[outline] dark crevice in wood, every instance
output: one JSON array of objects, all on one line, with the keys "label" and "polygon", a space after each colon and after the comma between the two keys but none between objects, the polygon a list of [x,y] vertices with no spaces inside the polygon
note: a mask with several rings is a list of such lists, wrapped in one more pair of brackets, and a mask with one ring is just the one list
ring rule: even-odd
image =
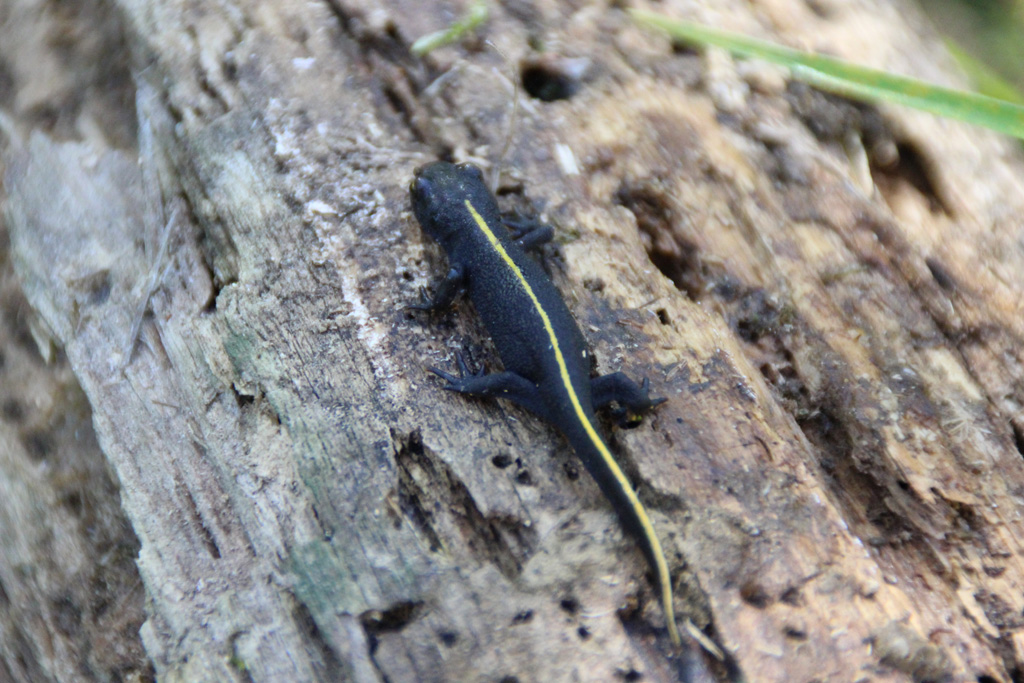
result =
[{"label": "dark crevice in wood", "polygon": [[368,636],[376,636],[382,633],[400,631],[415,619],[422,607],[422,603],[414,601],[402,601],[396,603],[384,610],[372,610],[359,615],[360,623]]},{"label": "dark crevice in wood", "polygon": [[431,117],[425,114],[419,100],[420,93],[438,75],[429,73],[423,61],[414,57],[409,50],[410,42],[401,36],[395,24],[390,21],[379,31],[369,29],[362,17],[353,16],[339,2],[327,0],[326,6],[337,19],[342,32],[354,41],[360,53],[359,60],[368,66],[368,86],[375,95],[375,102],[387,109],[386,113],[389,117],[396,117],[404,129],[410,132],[417,143],[433,145],[435,136],[420,123],[429,121]]},{"label": "dark crevice in wood", "polygon": [[256,396],[245,393],[240,390],[236,384],[232,384],[231,387],[233,396],[234,396],[236,404],[240,410],[242,410],[253,405],[255,401]]},{"label": "dark crevice in wood", "polygon": [[325,5],[338,21],[342,31],[356,42],[365,58],[371,53],[375,53],[388,62],[410,66],[414,66],[417,61],[410,52],[408,43],[401,37],[394,24],[389,21],[380,32],[369,29],[363,17],[354,15],[342,7],[342,3],[335,0],[326,0]]},{"label": "dark crevice in wood", "polygon": [[518,471],[515,476],[515,481],[519,484],[525,486],[533,486],[534,484],[533,478],[528,469],[523,468]]},{"label": "dark crevice in wood", "polygon": [[729,323],[740,338],[752,344],[757,344],[765,337],[777,338],[791,327],[796,314],[793,307],[780,301],[763,288],[758,287],[746,291],[737,298],[734,306],[730,308]]},{"label": "dark crevice in wood", "polygon": [[[798,423],[810,442],[820,450],[822,478],[852,532],[870,546],[877,548],[902,548],[905,555],[914,556],[925,565],[932,567],[936,575],[955,582],[955,576],[949,576],[944,562],[935,556],[940,550],[927,539],[946,528],[950,521],[937,510],[921,501],[906,481],[897,477],[876,454],[878,447],[872,445],[872,429],[856,418],[862,412],[845,405],[852,399],[841,391],[826,388],[813,406]],[[835,377],[827,384],[832,387],[841,386],[841,377]],[[971,511],[965,508],[964,514],[970,515]]]},{"label": "dark crevice in wood", "polygon": [[[228,279],[224,281],[220,278],[214,265],[211,242],[203,227],[204,223],[199,217],[195,210],[193,199],[188,192],[181,191],[180,196],[188,213],[180,218],[188,225],[195,226],[195,241],[202,246],[198,251],[201,257],[198,265],[206,271],[207,279],[210,283],[210,290],[209,297],[203,306],[203,312],[208,314],[216,312],[219,294],[224,287],[237,282],[237,277]],[[173,114],[173,109],[169,107],[169,111]]]},{"label": "dark crevice in wood", "polygon": [[1024,458],[1024,430],[1016,423],[1012,423],[1012,431],[1014,439],[1014,444],[1019,454]]},{"label": "dark crevice in wood", "polygon": [[443,548],[440,535],[434,528],[432,522],[433,511],[428,508],[426,493],[419,484],[413,470],[415,465],[404,451],[408,446],[403,445],[396,455],[396,463],[399,476],[398,493],[399,505],[402,511],[417,531],[426,538],[430,552],[437,553]]},{"label": "dark crevice in wood", "polygon": [[878,481],[866,456],[856,457],[854,447],[855,437],[832,408],[822,405],[808,412],[798,423],[807,439],[819,449],[821,456],[819,463],[823,473],[823,480],[832,492],[840,508],[846,511],[844,517],[850,525],[853,532],[871,544],[886,543],[895,538],[905,529],[900,516],[892,513],[887,503],[887,492],[883,484]]},{"label": "dark crevice in wood", "polygon": [[534,614],[533,610],[528,609],[517,613],[513,616],[512,621],[511,620],[512,625],[518,625],[528,623],[533,620]]},{"label": "dark crevice in wood", "polygon": [[783,633],[786,638],[798,641],[803,641],[807,640],[808,636],[807,632],[799,627],[788,625],[783,628]]},{"label": "dark crevice in wood", "polygon": [[[179,481],[178,486],[183,494],[188,504],[186,512],[193,523],[194,528],[198,530],[199,536],[211,558],[218,559],[221,557],[221,553],[213,535],[203,519],[195,500],[188,486]],[[197,450],[201,452],[206,452],[198,444],[194,444]]]},{"label": "dark crevice in wood", "polygon": [[885,118],[874,105],[858,102],[839,96],[823,92],[805,84],[793,80],[787,88],[786,99],[807,127],[820,141],[837,145],[847,153],[851,135],[857,136],[866,153],[873,180],[884,197],[896,184],[910,184],[925,198],[934,212],[952,213],[942,200],[936,189],[923,154],[910,142],[896,140]]},{"label": "dark crevice in wood", "polygon": [[320,663],[323,668],[321,675],[328,679],[336,679],[339,674],[347,669],[342,659],[332,646],[329,640],[321,630],[307,605],[292,595],[292,618],[298,629],[302,631],[311,650],[319,654]]},{"label": "dark crevice in wood", "polygon": [[455,475],[448,465],[424,448],[420,433],[414,432],[406,438],[397,438],[398,446],[395,456],[399,477],[399,505],[416,530],[425,537],[432,552],[447,551],[456,553],[456,548],[446,548],[442,538],[452,538],[453,531],[460,536],[466,547],[479,561],[493,563],[508,579],[518,576],[535,543],[534,532],[517,519],[509,517],[484,517],[465,485]]},{"label": "dark crevice in wood", "polygon": [[840,10],[827,0],[805,0],[806,6],[819,18],[828,20],[834,17]]},{"label": "dark crevice in wood", "polygon": [[791,586],[783,591],[780,597],[780,601],[791,606],[798,607],[803,603],[803,597],[801,589],[795,586]]},{"label": "dark crevice in wood", "polygon": [[619,673],[620,678],[627,683],[633,683],[641,681],[644,677],[642,673],[635,669],[631,668]]},{"label": "dark crevice in wood", "polygon": [[641,181],[624,181],[615,194],[614,202],[630,211],[634,215],[644,246],[653,265],[668,278],[691,300],[697,301],[703,298],[705,292],[706,278],[700,259],[697,245],[682,238],[676,228],[678,219],[671,200],[659,179],[649,178]]},{"label": "dark crevice in wood", "polygon": [[6,59],[0,58],[0,107],[7,109],[13,109],[14,104],[13,99],[16,93],[16,81],[11,66]]},{"label": "dark crevice in wood", "polygon": [[942,289],[948,291],[955,291],[957,287],[955,278],[949,272],[941,262],[932,257],[926,257],[925,262],[933,278]]},{"label": "dark crevice in wood", "polygon": [[872,164],[872,175],[883,196],[896,184],[908,184],[915,188],[927,201],[931,212],[953,215],[952,211],[945,205],[932,180],[927,161],[916,146],[908,142],[896,143],[897,158],[895,162],[883,167]]},{"label": "dark crevice in wood", "polygon": [[579,67],[583,65],[577,60],[568,60],[543,56],[539,58],[529,60],[520,65],[519,76],[523,90],[532,98],[545,102],[550,102],[572,98],[580,90],[582,73]]},{"label": "dark crevice in wood", "polygon": [[80,636],[83,618],[82,609],[70,593],[66,592],[50,599],[50,612],[55,626],[59,632],[68,637],[75,637]]},{"label": "dark crevice in wood", "polygon": [[[908,184],[915,188],[928,202],[933,212],[952,214],[937,191],[923,154],[913,143],[896,140],[885,119],[874,105],[861,103],[836,95],[825,93],[798,81],[790,81],[785,96],[796,114],[818,140],[847,149],[851,134],[857,136],[866,153],[873,180],[884,197],[895,185]],[[781,164],[779,169],[797,170],[800,164]],[[800,183],[803,173],[798,171],[788,179]],[[777,153],[786,155],[785,149],[776,149]]]},{"label": "dark crevice in wood", "polygon": [[[213,84],[198,59],[194,62],[195,74],[195,81],[201,90],[215,106],[215,110],[203,112],[204,116],[210,120],[217,118],[231,110],[229,102]],[[202,42],[196,33],[193,25],[187,25],[186,34],[195,46],[199,46]]]},{"label": "dark crevice in wood", "polygon": [[[398,633],[414,620],[422,611],[423,603],[415,601],[401,601],[382,611],[378,610],[372,610],[364,613],[359,616],[360,623],[366,635],[369,657],[377,673],[385,683],[389,683],[391,679],[385,672],[377,658],[381,635],[387,633]],[[444,634],[441,639],[444,643]]]},{"label": "dark crevice in wood", "polygon": [[821,91],[800,81],[793,80],[788,83],[785,98],[796,115],[817,139],[824,142],[841,141],[850,130],[861,130],[863,113],[866,106],[842,97]]},{"label": "dark crevice in wood", "polygon": [[424,142],[422,133],[419,129],[413,122],[415,112],[413,110],[410,104],[410,93],[402,91],[396,83],[384,82],[381,89],[384,96],[385,100],[390,106],[394,113],[398,115],[405,123],[408,128],[414,135],[418,142]]},{"label": "dark crevice in wood", "polygon": [[747,604],[757,609],[765,609],[776,601],[765,589],[762,585],[755,580],[752,579],[745,582],[739,589],[739,594],[742,600]]},{"label": "dark crevice in wood", "polygon": [[33,461],[39,462],[45,459],[53,451],[53,441],[50,429],[45,428],[31,431],[22,437],[22,443],[26,452]]},{"label": "dark crevice in wood", "polygon": [[[0,319],[12,341],[23,350],[28,352],[28,356],[33,359],[37,359],[40,364],[45,363],[41,357],[30,327],[30,320],[32,316],[32,309],[21,293],[5,297],[0,312]],[[0,353],[0,367],[4,366],[4,358]]]}]

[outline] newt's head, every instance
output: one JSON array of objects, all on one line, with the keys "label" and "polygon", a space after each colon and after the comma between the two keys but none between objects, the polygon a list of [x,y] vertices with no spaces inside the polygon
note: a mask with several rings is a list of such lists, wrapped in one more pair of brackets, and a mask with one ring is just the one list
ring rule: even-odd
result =
[{"label": "newt's head", "polygon": [[458,237],[458,233],[466,224],[467,215],[465,203],[468,199],[483,212],[485,206],[494,205],[494,201],[484,181],[482,170],[469,163],[455,164],[437,160],[416,169],[410,188],[411,202],[414,214],[425,232],[447,249]]}]

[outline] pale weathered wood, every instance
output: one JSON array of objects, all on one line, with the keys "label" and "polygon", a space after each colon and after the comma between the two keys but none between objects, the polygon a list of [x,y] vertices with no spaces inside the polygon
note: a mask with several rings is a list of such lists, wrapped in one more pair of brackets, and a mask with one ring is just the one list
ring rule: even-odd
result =
[{"label": "pale weathered wood", "polygon": [[[431,2],[226,3],[120,0],[124,45],[135,57],[136,140],[125,150],[84,123],[69,128],[87,143],[61,141],[20,108],[9,120],[7,211],[13,258],[28,300],[64,352],[90,403],[98,441],[121,487],[122,505],[140,543],[138,565],[148,602],[142,641],[159,677],[169,680],[613,680],[617,679],[801,681],[1010,680],[1024,665],[1020,498],[1024,476],[1022,158],[1014,144],[984,132],[906,111],[851,106],[792,85],[771,69],[672,49],[667,41],[638,29],[615,6],[540,2],[495,7],[482,33],[519,66],[582,57],[587,67],[572,98],[548,103],[524,96],[502,180],[503,204],[544,214],[560,236],[545,261],[594,346],[599,370],[649,375],[656,393],[670,398],[640,429],[609,432],[614,449],[641,489],[677,577],[676,608],[728,653],[723,665],[694,648],[672,655],[642,559],[556,432],[514,407],[477,403],[443,392],[424,367],[450,364],[456,347],[493,368],[495,357],[468,304],[431,318],[402,309],[444,266],[409,216],[405,186],[415,166],[440,154],[494,162],[505,143],[512,89],[501,55],[471,41],[416,60],[406,50],[412,38],[450,23],[449,6]],[[946,83],[960,83],[925,20],[906,3],[778,2],[656,4],[664,11]]]},{"label": "pale weathered wood", "polygon": [[[144,619],[145,590],[135,563],[140,544],[122,510],[116,478],[96,440],[89,403],[65,355],[53,344],[32,310],[13,271],[7,226],[0,208],[0,681],[89,681],[152,680],[153,668],[138,633]],[[62,139],[82,135],[116,147],[135,145],[135,115],[124,105],[133,90],[119,16],[103,3],[52,3],[20,0],[0,4],[0,178],[4,176],[13,157],[9,137],[11,126],[22,133],[36,126]],[[8,186],[2,186],[0,197],[7,198]]]}]

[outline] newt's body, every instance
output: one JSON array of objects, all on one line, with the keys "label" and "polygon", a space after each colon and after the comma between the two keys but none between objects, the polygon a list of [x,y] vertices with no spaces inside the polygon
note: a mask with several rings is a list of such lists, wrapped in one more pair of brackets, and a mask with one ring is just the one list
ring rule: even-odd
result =
[{"label": "newt's body", "polygon": [[434,302],[413,307],[428,310],[447,307],[460,292],[466,290],[494,341],[505,367],[504,373],[471,374],[459,356],[460,377],[431,368],[448,382],[447,388],[464,394],[509,399],[554,424],[564,435],[617,512],[624,526],[637,538],[655,574],[672,642],[678,645],[681,639],[674,618],[671,580],[661,546],[643,505],[596,429],[595,410],[617,401],[621,415],[638,414],[661,402],[649,399],[646,379],[640,386],[619,372],[591,379],[589,354],[584,339],[561,296],[539,265],[525,254],[525,249],[550,239],[552,232],[546,225],[513,238],[503,223],[495,200],[484,183],[479,168],[436,161],[417,170],[411,189],[413,210],[423,230],[441,244],[449,259],[449,272],[439,287]]}]

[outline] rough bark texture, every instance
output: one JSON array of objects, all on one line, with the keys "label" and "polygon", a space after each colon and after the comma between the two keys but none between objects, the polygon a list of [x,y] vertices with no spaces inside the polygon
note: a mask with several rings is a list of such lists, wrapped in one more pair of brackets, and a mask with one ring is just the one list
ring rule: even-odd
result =
[{"label": "rough bark texture", "polygon": [[[725,650],[721,663],[694,646],[673,654],[642,557],[555,431],[510,405],[477,403],[443,391],[424,366],[450,364],[458,347],[493,369],[495,356],[468,304],[431,319],[403,309],[444,267],[409,215],[405,188],[414,166],[439,156],[494,162],[505,144],[512,93],[509,63],[478,41],[442,49],[421,60],[408,54],[411,39],[449,24],[469,3],[398,0],[303,2],[136,0],[77,3],[15,0],[0,6],[0,97],[8,254],[0,262],[4,324],[0,340],[0,676],[16,680],[132,679],[201,680],[493,680],[1012,681],[1024,677],[1024,351],[1024,164],[1017,144],[976,129],[903,110],[852,105],[792,84],[772,69],[682,50],[633,26],[616,3],[496,2],[482,31],[518,68],[526,89],[500,181],[504,208],[542,214],[559,234],[544,261],[594,347],[598,370],[650,376],[655,393],[670,398],[640,429],[606,432],[652,514],[677,584],[676,608]],[[924,19],[909,3],[873,1],[665,2],[659,10],[947,84],[963,85]],[[568,85],[567,98],[549,102],[533,96]]]}]

